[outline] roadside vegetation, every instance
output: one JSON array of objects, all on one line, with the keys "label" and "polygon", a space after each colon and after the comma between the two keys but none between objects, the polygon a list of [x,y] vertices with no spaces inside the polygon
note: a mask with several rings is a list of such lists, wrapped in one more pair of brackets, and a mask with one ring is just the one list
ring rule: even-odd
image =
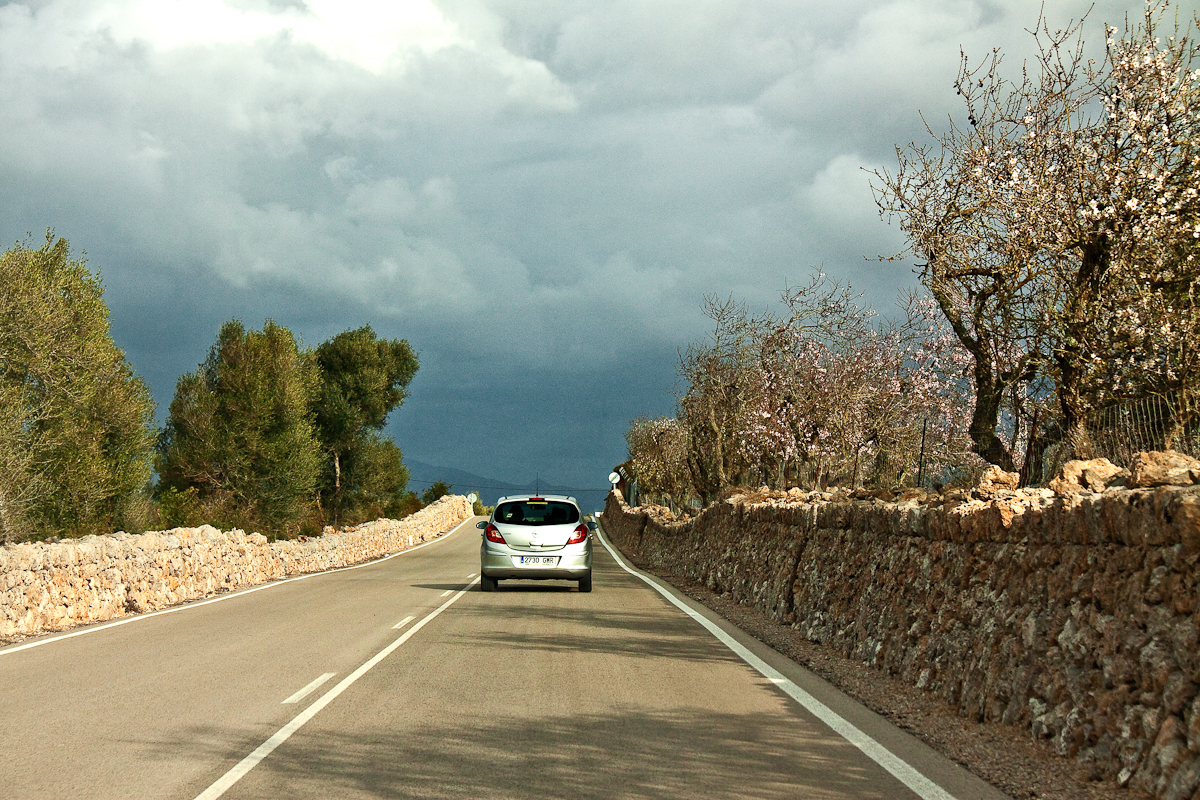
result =
[{"label": "roadside vegetation", "polygon": [[715,325],[709,340],[691,345],[680,355],[679,374],[682,384],[675,418],[635,419],[627,433],[631,470],[642,490],[677,508],[691,502],[710,503],[732,485],[781,487],[912,483],[922,447],[928,469],[951,469],[966,463],[971,452],[958,411],[964,403],[963,357],[929,299],[916,294],[904,296],[902,315],[886,320],[862,305],[850,290],[818,274],[804,286],[783,292],[785,314],[750,317],[743,302],[708,300],[704,309]]},{"label": "roadside vegetation", "polygon": [[286,328],[269,320],[257,331],[233,319],[222,326],[205,362],[179,379],[163,430],[155,429],[152,395],[112,340],[100,281],[64,240],[49,233],[40,248],[20,241],[0,258],[0,543],[202,524],[256,531],[279,538],[320,532],[325,525],[346,526],[383,516],[402,518],[449,492],[445,485],[432,487],[420,496],[407,490],[408,476],[399,447],[381,434],[389,414],[402,404],[419,362],[406,340],[380,339],[369,326],[343,332],[310,351]]},{"label": "roadside vegetation", "polygon": [[922,289],[901,299],[899,312],[884,318],[859,305],[857,295],[819,275],[803,287],[783,292],[783,313],[750,317],[740,302],[708,298],[704,310],[714,323],[712,336],[681,352],[675,417],[634,420],[627,433],[630,470],[642,492],[673,506],[710,502],[732,485],[904,488],[932,481],[963,480],[989,463],[1019,473],[1023,484],[1037,484],[1068,458],[1127,457],[1133,449],[1197,449],[1200,391],[1200,83],[1196,19],[1181,25],[1170,2],[1152,0],[1136,25],[1104,26],[1103,55],[1087,58],[1082,21],[1057,31],[1043,17],[1032,30],[1039,53],[1030,63],[1007,70],[999,50],[976,62],[964,53],[955,86],[964,108],[941,132],[928,122],[929,140],[897,148],[897,168],[874,172],[874,189],[882,217],[898,221],[907,238],[906,250],[880,260],[906,268],[915,261]]},{"label": "roadside vegetation", "polygon": [[289,330],[268,319],[261,331],[248,330],[238,321],[225,322],[205,362],[180,378],[156,452],[158,508],[165,524],[237,527],[283,537],[318,532],[326,525],[349,525],[384,516],[401,518],[431,502],[407,491],[408,474],[398,447],[381,433],[388,415],[403,402],[419,361],[405,340],[381,340],[369,326],[341,333],[312,350],[304,349]]},{"label": "roadside vegetation", "polygon": [[148,389],[112,341],[100,280],[90,273],[83,260],[73,257],[66,241],[48,235],[40,248],[27,241],[0,255],[0,538],[8,541],[59,535],[97,533],[144,525],[150,514],[147,487],[150,479],[154,405]]}]

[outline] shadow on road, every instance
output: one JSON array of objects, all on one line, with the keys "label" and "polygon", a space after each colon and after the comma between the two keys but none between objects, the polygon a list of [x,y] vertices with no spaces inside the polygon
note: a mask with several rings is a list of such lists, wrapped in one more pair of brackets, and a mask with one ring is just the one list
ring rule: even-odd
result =
[{"label": "shadow on road", "polygon": [[[360,797],[453,798],[759,798],[888,798],[905,796],[900,786],[881,777],[874,765],[846,767],[852,746],[845,742],[819,737],[777,715],[720,714],[698,709],[659,715],[624,709],[610,714],[570,716],[548,715],[536,720],[482,713],[475,718],[451,720],[410,730],[365,725],[354,735],[302,731],[255,768],[227,797],[353,798]],[[184,741],[160,743],[163,749],[174,753],[185,747],[214,762],[226,756],[219,731],[195,730]]]},{"label": "shadow on road", "polygon": [[[663,612],[664,598],[633,598],[645,585],[597,552],[594,593],[580,594],[569,584],[516,582],[489,596],[470,593],[453,607],[454,626],[430,626],[419,643],[433,668],[414,658],[386,661],[363,682],[275,750],[225,796],[227,800],[252,797],[327,798],[674,798],[912,798],[911,794],[855,748],[796,710],[793,703],[685,615]],[[248,743],[246,730],[192,727],[164,740],[143,743],[148,761],[177,759],[183,751],[213,771],[212,781],[279,728],[262,731],[262,738]],[[746,690],[729,663],[775,694],[740,713],[732,713]],[[688,682],[688,672],[710,675],[716,668],[731,680]]]},{"label": "shadow on road", "polygon": [[502,579],[497,586],[496,592],[548,592],[555,593],[576,591],[578,582],[555,581],[551,580],[543,581],[535,581],[516,579]]}]

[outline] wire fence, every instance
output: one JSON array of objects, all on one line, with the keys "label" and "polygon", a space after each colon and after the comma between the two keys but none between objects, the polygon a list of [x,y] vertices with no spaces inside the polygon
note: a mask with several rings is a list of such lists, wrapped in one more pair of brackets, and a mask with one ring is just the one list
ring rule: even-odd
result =
[{"label": "wire fence", "polygon": [[1094,457],[1105,457],[1118,466],[1128,466],[1134,454],[1146,451],[1174,450],[1194,457],[1200,457],[1200,405],[1195,398],[1178,398],[1147,397],[1095,411],[1088,419],[1085,426]]}]

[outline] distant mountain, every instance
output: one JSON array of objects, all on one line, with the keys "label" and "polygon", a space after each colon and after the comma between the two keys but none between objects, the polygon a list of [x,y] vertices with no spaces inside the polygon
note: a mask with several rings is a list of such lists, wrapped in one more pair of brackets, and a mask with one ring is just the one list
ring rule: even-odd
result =
[{"label": "distant mountain", "polygon": [[458,469],[433,465],[418,460],[405,457],[403,462],[410,472],[409,489],[419,494],[435,482],[441,481],[451,486],[454,494],[465,494],[475,491],[485,505],[494,505],[498,497],[519,490],[518,486]]},{"label": "distant mountain", "polygon": [[608,490],[599,488],[593,489],[566,486],[543,480],[533,480],[523,484],[513,484],[482,476],[459,469],[434,465],[411,458],[405,457],[403,462],[410,472],[409,489],[419,494],[434,482],[441,481],[450,485],[454,494],[465,494],[474,491],[485,505],[494,505],[499,497],[512,494],[539,492],[546,494],[564,494],[576,497],[583,511],[590,512],[601,510]]}]

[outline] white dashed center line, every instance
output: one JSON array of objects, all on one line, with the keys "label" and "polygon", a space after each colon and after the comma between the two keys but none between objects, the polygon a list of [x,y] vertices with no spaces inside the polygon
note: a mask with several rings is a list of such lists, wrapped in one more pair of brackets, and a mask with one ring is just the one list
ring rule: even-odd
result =
[{"label": "white dashed center line", "polygon": [[290,722],[263,743],[198,796],[195,800],[216,800],[274,750],[373,667],[401,646],[421,629],[463,596],[474,586],[474,581],[418,622],[389,645],[363,664],[314,702]]},{"label": "white dashed center line", "polygon": [[288,698],[281,702],[284,704],[295,704],[311,693],[337,673],[325,673]]},{"label": "white dashed center line", "polygon": [[406,617],[391,628],[398,629],[402,627],[416,618],[410,615]]}]

